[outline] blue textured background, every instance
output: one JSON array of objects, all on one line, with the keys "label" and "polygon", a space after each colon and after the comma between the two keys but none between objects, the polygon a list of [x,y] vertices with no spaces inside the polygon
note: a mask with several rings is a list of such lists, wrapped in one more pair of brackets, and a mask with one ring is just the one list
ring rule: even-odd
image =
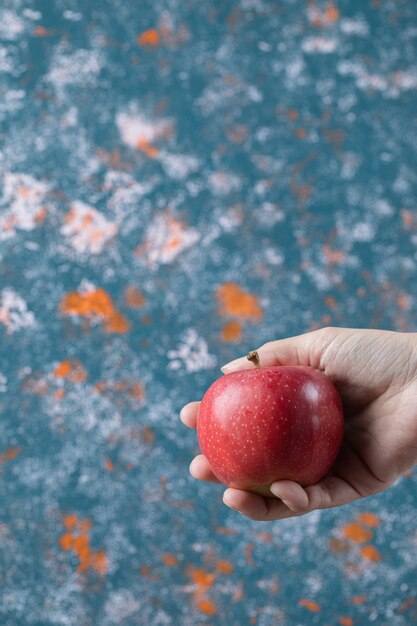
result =
[{"label": "blue textured background", "polygon": [[185,402],[198,398],[219,373],[219,365],[266,341],[329,324],[415,330],[417,286],[417,30],[415,2],[381,0],[322,2],[255,0],[40,1],[2,0],[0,12],[0,619],[2,626],[97,625],[332,625],[378,624],[404,626],[417,622],[416,573],[416,473],[405,476],[387,493],[350,506],[269,525],[252,523],[222,506],[220,487],[195,483],[188,475],[188,464],[197,449],[195,434],[179,426],[177,412]]}]

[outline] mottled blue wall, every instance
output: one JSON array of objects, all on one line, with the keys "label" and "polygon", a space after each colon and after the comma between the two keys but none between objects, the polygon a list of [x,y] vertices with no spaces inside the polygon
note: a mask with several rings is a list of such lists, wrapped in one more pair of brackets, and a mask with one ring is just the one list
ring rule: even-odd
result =
[{"label": "mottled blue wall", "polygon": [[269,525],[253,523],[222,505],[220,487],[195,483],[188,475],[188,463],[197,450],[196,435],[179,425],[177,411],[187,401],[199,398],[226,361],[269,340],[328,325],[415,330],[417,299],[417,27],[415,2],[380,0],[324,2],[256,0],[101,0],[3,0],[0,9],[0,621],[2,626],[223,625],[410,625],[417,622],[416,573],[416,474],[404,476],[389,492],[349,506]]}]

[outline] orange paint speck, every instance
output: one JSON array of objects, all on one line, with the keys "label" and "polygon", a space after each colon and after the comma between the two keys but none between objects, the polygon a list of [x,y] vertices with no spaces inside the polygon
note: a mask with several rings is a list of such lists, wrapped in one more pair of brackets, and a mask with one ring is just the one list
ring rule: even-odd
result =
[{"label": "orange paint speck", "polygon": [[68,315],[76,315],[89,318],[99,316],[105,319],[109,319],[114,312],[114,308],[112,300],[105,290],[101,289],[96,289],[85,293],[71,292],[66,295],[61,302],[60,308],[62,313]]},{"label": "orange paint speck", "polygon": [[54,395],[54,399],[59,402],[65,395],[65,390],[63,389],[59,389],[55,391]]},{"label": "orange paint speck", "polygon": [[360,605],[367,601],[367,597],[365,596],[354,596],[351,601],[353,605]]},{"label": "orange paint speck", "polygon": [[221,336],[222,340],[226,342],[232,342],[240,340],[242,336],[242,328],[240,323],[236,320],[232,320],[225,323],[222,329]]},{"label": "orange paint speck", "polygon": [[149,445],[153,444],[155,440],[155,434],[151,427],[149,426],[145,426],[142,431],[141,434],[141,440],[145,443]]},{"label": "orange paint speck", "polygon": [[107,332],[118,333],[126,333],[129,329],[129,324],[126,318],[119,312],[115,308],[112,300],[108,293],[103,289],[96,289],[85,293],[71,292],[65,295],[60,304],[60,310],[63,315],[74,315],[84,317],[89,320],[93,319],[96,317],[106,322],[106,327]]},{"label": "orange paint speck", "polygon": [[130,325],[128,321],[122,313],[115,311],[109,318],[105,327],[107,332],[112,333],[123,334],[129,331]]},{"label": "orange paint speck", "polygon": [[343,535],[348,539],[356,543],[364,543],[372,539],[373,535],[372,532],[364,528],[358,523],[351,523],[346,525],[343,529]]},{"label": "orange paint speck", "polygon": [[60,378],[67,379],[71,382],[84,382],[87,378],[87,374],[80,362],[73,360],[64,360],[54,370],[53,374],[56,378]]},{"label": "orange paint speck", "polygon": [[54,370],[53,375],[56,377],[61,377],[66,378],[71,370],[71,364],[69,360],[60,363],[60,365]]},{"label": "orange paint speck", "polygon": [[199,601],[198,606],[199,610],[203,613],[207,615],[212,616],[216,615],[217,611],[217,608],[214,602],[208,599],[204,598]]},{"label": "orange paint speck", "polygon": [[139,400],[143,400],[145,398],[145,394],[144,389],[142,385],[139,381],[135,381],[131,386],[131,387],[128,392],[131,397]]},{"label": "orange paint speck", "polygon": [[34,32],[36,36],[43,37],[47,36],[48,35],[48,31],[45,27],[40,25],[36,27]]},{"label": "orange paint speck", "polygon": [[412,595],[404,600],[398,608],[398,612],[402,613],[403,612],[407,609],[416,605],[416,600]]},{"label": "orange paint speck", "polygon": [[104,576],[108,570],[108,566],[107,557],[104,551],[101,550],[92,555],[91,560],[91,566],[99,575]]},{"label": "orange paint speck", "polygon": [[357,518],[358,522],[370,527],[377,527],[379,526],[381,522],[379,517],[373,513],[371,512],[362,512]]},{"label": "orange paint speck", "polygon": [[331,25],[338,21],[340,15],[339,11],[333,2],[329,1],[324,12],[317,9],[315,10],[311,19],[312,24],[314,27],[321,28]]},{"label": "orange paint speck", "polygon": [[140,570],[140,574],[150,580],[155,581],[159,580],[160,577],[158,575],[152,574],[152,572],[148,565],[145,564],[141,566]]},{"label": "orange paint speck", "polygon": [[90,541],[88,535],[78,535],[73,537],[72,544],[72,548],[77,555],[80,561],[78,571],[82,571],[86,569],[89,565],[90,548],[89,543]]},{"label": "orange paint speck", "polygon": [[352,618],[343,616],[339,618],[339,622],[341,625],[342,626],[354,626],[354,622],[353,622]]},{"label": "orange paint speck", "polygon": [[152,159],[154,159],[158,157],[159,151],[157,147],[156,147],[146,139],[144,138],[140,138],[136,143],[136,147],[141,151],[147,156]]},{"label": "orange paint speck", "polygon": [[82,573],[90,569],[95,571],[102,576],[108,571],[107,558],[103,550],[95,552],[90,548],[90,538],[88,534],[91,529],[91,522],[88,520],[78,520],[77,515],[71,514],[64,517],[63,522],[68,531],[59,537],[59,544],[62,550],[67,551],[73,551],[76,555],[79,561],[77,572]]},{"label": "orange paint speck", "polygon": [[345,553],[349,552],[350,548],[347,542],[341,540],[336,538],[332,538],[329,543],[330,550],[334,553],[338,555],[347,554]]},{"label": "orange paint speck", "polygon": [[297,128],[299,129],[295,129],[294,133],[297,138],[302,139],[307,138],[308,136],[308,134],[306,130],[301,128]]},{"label": "orange paint speck", "polygon": [[381,556],[379,552],[374,546],[370,545],[366,546],[361,547],[361,553],[362,557],[369,561],[376,562],[380,560],[381,560]]},{"label": "orange paint speck", "polygon": [[21,452],[20,448],[16,447],[15,448],[11,448],[5,451],[4,453],[0,454],[0,463],[4,463],[12,460],[16,458]]},{"label": "orange paint speck", "polygon": [[104,463],[104,464],[106,471],[111,472],[113,472],[115,468],[114,469],[114,465],[110,458],[106,457],[105,456]]},{"label": "orange paint speck", "polygon": [[336,22],[339,18],[339,11],[336,6],[332,2],[328,2],[326,10],[324,15],[325,15],[326,20],[328,23],[332,23]]},{"label": "orange paint speck", "polygon": [[336,306],[336,301],[334,297],[332,296],[328,296],[325,298],[326,304],[330,309],[334,309]]},{"label": "orange paint speck", "polygon": [[171,251],[176,249],[181,245],[182,239],[180,236],[175,236],[170,239],[166,243],[163,248],[164,251]]},{"label": "orange paint speck", "polygon": [[138,308],[142,308],[145,304],[145,298],[142,292],[137,288],[133,286],[128,286],[125,290],[124,296],[126,305],[131,308],[137,309]]},{"label": "orange paint speck", "polygon": [[152,28],[147,30],[140,34],[137,38],[137,42],[140,46],[145,47],[156,47],[161,44],[161,39],[158,30]]},{"label": "orange paint speck", "polygon": [[207,597],[208,590],[213,586],[216,579],[217,574],[205,571],[205,570],[191,566],[187,568],[187,573],[191,580],[194,586],[193,597],[193,603],[197,606],[200,611],[209,615],[214,615],[217,611],[216,605]]},{"label": "orange paint speck", "polygon": [[345,258],[345,253],[341,250],[332,249],[327,245],[323,245],[323,254],[327,262],[332,265],[336,265],[342,263]]},{"label": "orange paint speck", "polygon": [[190,575],[192,580],[194,584],[201,588],[209,588],[213,586],[216,577],[215,574],[207,572],[204,570],[196,568],[192,568],[190,571]]},{"label": "orange paint speck", "polygon": [[216,566],[217,571],[223,574],[231,574],[233,571],[233,566],[231,562],[226,560],[221,560],[217,561]]},{"label": "orange paint speck", "polygon": [[178,559],[174,555],[166,553],[162,555],[162,559],[165,565],[169,566],[170,567],[174,566],[178,564]]},{"label": "orange paint speck", "polygon": [[247,545],[244,552],[245,554],[246,561],[249,565],[253,565],[254,564],[253,553],[255,547],[254,544],[251,543]]},{"label": "orange paint speck", "polygon": [[42,223],[46,218],[47,214],[47,210],[45,207],[41,207],[37,213],[35,217],[35,222],[38,224]]},{"label": "orange paint speck", "polygon": [[403,208],[400,212],[404,227],[408,229],[412,228],[414,224],[414,216],[412,212],[408,210],[404,209]]},{"label": "orange paint speck", "polygon": [[79,520],[77,524],[78,529],[82,532],[85,533],[91,532],[90,531],[92,527],[91,521],[87,519],[83,519],[85,520]]},{"label": "orange paint speck", "polygon": [[258,299],[253,295],[244,291],[237,283],[226,283],[217,288],[217,295],[219,307],[219,315],[226,316],[238,317],[247,319],[258,320],[262,319],[263,315]]},{"label": "orange paint speck", "polygon": [[62,535],[61,535],[59,539],[59,543],[62,550],[67,551],[73,549],[73,537],[71,533],[66,533]]},{"label": "orange paint speck", "polygon": [[76,528],[78,522],[77,517],[75,514],[71,514],[64,516],[63,522],[65,527],[69,530],[72,530]]},{"label": "orange paint speck", "polygon": [[294,109],[290,109],[288,112],[288,116],[290,120],[295,121],[298,117],[298,112]]},{"label": "orange paint speck", "polygon": [[317,602],[304,598],[303,598],[299,600],[299,604],[311,612],[316,613],[320,612],[321,611],[321,607]]},{"label": "orange paint speck", "polygon": [[404,310],[409,310],[412,306],[412,300],[410,296],[407,294],[403,293],[399,295],[398,294],[396,301],[396,303],[399,309]]}]

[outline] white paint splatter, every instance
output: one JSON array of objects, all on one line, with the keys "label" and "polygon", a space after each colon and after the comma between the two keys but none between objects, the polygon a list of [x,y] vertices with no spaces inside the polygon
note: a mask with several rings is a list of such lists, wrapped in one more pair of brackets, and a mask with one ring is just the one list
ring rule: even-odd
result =
[{"label": "white paint splatter", "polygon": [[309,37],[304,39],[302,43],[302,50],[306,53],[311,54],[315,53],[322,54],[329,54],[334,52],[338,46],[338,42],[335,38],[317,37]]},{"label": "white paint splatter", "polygon": [[65,218],[65,222],[60,231],[69,241],[72,246],[77,252],[82,253],[88,252],[92,254],[97,254],[103,251],[104,246],[109,240],[115,236],[118,230],[116,224],[108,221],[104,215],[92,207],[79,201],[76,201],[71,204],[71,209]]},{"label": "white paint splatter", "polygon": [[5,288],[0,293],[0,324],[3,324],[6,328],[8,334],[12,334],[24,328],[33,328],[36,324],[34,314],[30,311],[28,309],[26,301],[15,291],[11,288]]},{"label": "white paint splatter", "polygon": [[384,77],[378,74],[374,74],[363,72],[359,74],[359,75],[356,81],[356,84],[359,89],[373,91],[378,91],[382,92],[386,90],[388,86],[388,80]]},{"label": "white paint splatter", "polygon": [[0,72],[5,72],[3,73],[11,72],[13,68],[13,64],[11,58],[10,58],[8,49],[6,47],[0,46]]},{"label": "white paint splatter", "polygon": [[355,241],[364,242],[372,241],[375,236],[375,228],[372,224],[365,222],[359,222],[354,224],[352,228],[351,235],[351,239]]},{"label": "white paint splatter", "polygon": [[4,213],[0,218],[0,240],[8,239],[16,235],[17,230],[29,231],[34,229],[43,217],[45,200],[50,187],[47,183],[37,180],[28,174],[6,173],[3,180],[3,195],[0,199],[0,205],[5,205],[6,209]]},{"label": "white paint splatter", "polygon": [[285,261],[285,257],[282,251],[274,247],[267,247],[264,251],[264,256],[266,261],[269,265],[278,266],[282,265]]},{"label": "white paint splatter", "polygon": [[140,148],[145,144],[150,144],[155,141],[162,138],[171,136],[173,132],[173,121],[169,119],[164,119],[154,120],[138,112],[119,112],[116,116],[116,121],[121,137],[123,143],[133,148]]},{"label": "white paint splatter", "polygon": [[365,36],[369,34],[369,26],[365,19],[361,16],[358,16],[354,18],[345,18],[341,19],[340,24],[340,29],[344,34],[351,35]]},{"label": "white paint splatter", "polygon": [[263,202],[260,207],[255,214],[258,222],[266,226],[273,226],[285,220],[285,215],[281,208],[276,204],[269,202]]},{"label": "white paint splatter", "polygon": [[69,85],[85,85],[92,86],[104,65],[104,61],[99,51],[95,50],[79,49],[72,53],[68,54],[64,51],[63,46],[60,46],[51,63],[49,71],[46,76],[46,80],[58,88],[65,87]]},{"label": "white paint splatter", "polygon": [[68,20],[71,21],[80,21],[82,18],[83,17],[81,13],[70,10],[65,10],[63,13],[63,17]]},{"label": "white paint splatter", "polygon": [[409,68],[408,70],[396,72],[390,76],[391,81],[392,85],[402,91],[414,90],[417,89],[417,68]]},{"label": "white paint splatter", "polygon": [[19,17],[17,13],[11,10],[5,9],[0,12],[0,39],[8,41],[14,41],[18,39],[20,35],[24,32],[25,28],[25,22]]},{"label": "white paint splatter", "polygon": [[139,247],[138,254],[144,253],[146,259],[151,267],[155,268],[162,264],[167,264],[171,263],[177,258],[180,253],[194,245],[200,238],[199,232],[192,228],[188,228],[181,222],[170,215],[162,214],[158,214],[152,221],[147,230],[143,245]]},{"label": "white paint splatter", "polygon": [[27,18],[34,21],[40,20],[42,17],[42,13],[39,11],[27,8],[22,11],[23,15]]},{"label": "white paint splatter", "polygon": [[208,179],[210,191],[212,191],[215,195],[219,196],[223,196],[235,191],[239,190],[241,186],[241,181],[240,177],[235,174],[229,172],[219,171],[211,174]]},{"label": "white paint splatter", "polygon": [[76,126],[78,122],[78,111],[77,107],[74,106],[70,106],[66,112],[63,115],[61,119],[60,123],[63,128],[76,127]]},{"label": "white paint splatter", "polygon": [[192,173],[197,171],[200,167],[200,163],[198,159],[192,156],[177,154],[169,154],[165,153],[161,155],[161,163],[167,175],[176,180],[184,180]]},{"label": "white paint splatter", "polygon": [[168,350],[168,357],[169,361],[168,369],[175,370],[184,369],[188,373],[193,373],[205,369],[209,369],[215,367],[217,362],[215,356],[209,353],[207,343],[205,339],[199,336],[195,329],[188,329],[184,334],[181,341],[175,350]]},{"label": "white paint splatter", "polygon": [[110,618],[112,624],[121,624],[126,618],[130,617],[140,610],[142,606],[138,599],[135,598],[132,592],[126,589],[116,591],[112,591],[109,595],[105,605],[105,609],[107,617]]}]

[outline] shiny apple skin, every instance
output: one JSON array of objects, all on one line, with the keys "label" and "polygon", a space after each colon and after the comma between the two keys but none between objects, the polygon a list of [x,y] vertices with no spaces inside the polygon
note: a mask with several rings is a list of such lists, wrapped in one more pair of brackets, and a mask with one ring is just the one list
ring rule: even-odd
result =
[{"label": "shiny apple skin", "polygon": [[315,484],[328,472],[337,457],[343,437],[344,423],[342,401],[331,379],[317,369],[304,366],[275,366],[239,371],[225,375],[214,382],[204,395],[199,410],[197,425],[198,440],[203,453],[207,458],[216,477],[227,486],[255,491],[263,495],[271,495],[269,487],[272,482],[284,479],[296,481],[304,486]]}]

